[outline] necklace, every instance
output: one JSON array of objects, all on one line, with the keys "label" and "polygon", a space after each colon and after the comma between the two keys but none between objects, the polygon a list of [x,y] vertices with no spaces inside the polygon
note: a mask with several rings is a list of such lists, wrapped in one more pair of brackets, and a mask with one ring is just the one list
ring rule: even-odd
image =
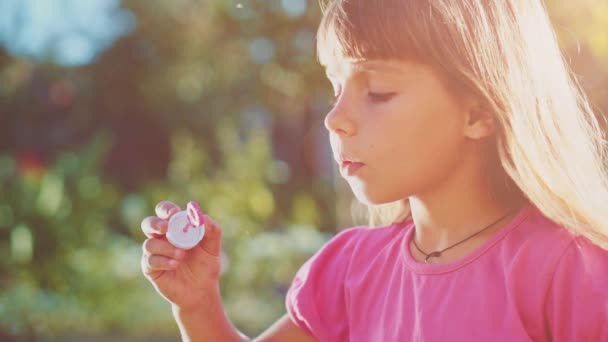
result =
[{"label": "necklace", "polygon": [[425,263],[429,264],[429,259],[433,257],[440,257],[443,252],[456,246],[470,239],[484,231],[488,229],[506,217],[514,211],[509,211],[509,212],[497,220],[470,236],[450,246],[439,251],[435,251],[430,253],[423,252],[416,243],[415,235],[412,239],[412,241],[416,249],[425,256]]}]

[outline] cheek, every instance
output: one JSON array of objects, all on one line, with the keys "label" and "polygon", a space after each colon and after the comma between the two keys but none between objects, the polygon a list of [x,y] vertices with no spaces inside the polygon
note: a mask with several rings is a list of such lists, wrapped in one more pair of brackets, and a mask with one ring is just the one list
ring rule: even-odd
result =
[{"label": "cheek", "polygon": [[422,95],[410,102],[408,107],[403,107],[406,111],[402,117],[402,121],[399,125],[407,135],[403,136],[409,141],[413,141],[414,146],[422,152],[429,152],[443,153],[452,150],[457,145],[464,140],[463,130],[465,117],[460,112],[459,106],[442,93],[438,91],[436,97],[430,97]]},{"label": "cheek", "polygon": [[422,186],[441,178],[445,177],[461,158],[464,139],[461,127],[453,108],[435,106],[425,108],[423,107],[416,111],[411,110],[402,116],[400,121],[391,126],[392,143],[388,150],[388,156],[394,156],[399,171],[394,177],[400,177],[401,181],[412,186]]}]

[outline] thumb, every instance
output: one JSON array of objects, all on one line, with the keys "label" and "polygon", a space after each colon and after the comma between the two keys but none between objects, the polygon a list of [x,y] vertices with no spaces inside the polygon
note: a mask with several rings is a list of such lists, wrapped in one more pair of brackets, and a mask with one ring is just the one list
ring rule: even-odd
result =
[{"label": "thumb", "polygon": [[221,252],[221,244],[222,232],[221,228],[212,218],[207,215],[203,215],[205,227],[205,233],[203,239],[199,245],[203,250],[212,255],[219,257]]}]

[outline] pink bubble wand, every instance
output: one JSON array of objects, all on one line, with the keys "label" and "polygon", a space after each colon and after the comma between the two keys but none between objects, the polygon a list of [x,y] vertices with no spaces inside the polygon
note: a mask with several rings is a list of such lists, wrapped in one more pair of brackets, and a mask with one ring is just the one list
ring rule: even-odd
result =
[{"label": "pink bubble wand", "polygon": [[198,203],[194,201],[188,202],[186,207],[188,222],[188,224],[184,226],[183,230],[184,234],[188,232],[188,229],[200,227],[203,220],[203,213]]},{"label": "pink bubble wand", "polygon": [[203,214],[198,203],[192,201],[187,204],[186,209],[174,214],[169,221],[168,230],[166,236],[169,242],[176,247],[184,249],[190,249],[197,245],[201,241],[205,234],[205,224]]}]

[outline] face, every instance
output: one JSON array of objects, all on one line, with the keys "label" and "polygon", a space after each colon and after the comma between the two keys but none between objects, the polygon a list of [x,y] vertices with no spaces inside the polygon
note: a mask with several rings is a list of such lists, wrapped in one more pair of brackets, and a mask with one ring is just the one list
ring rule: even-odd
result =
[{"label": "face", "polygon": [[326,70],[336,96],[334,106],[325,119],[325,125],[329,132],[334,157],[340,165],[342,157],[365,164],[349,176],[347,169],[340,166],[341,175],[346,179],[358,200],[365,204],[381,204],[395,201],[424,192],[445,180],[459,165],[466,142],[465,129],[469,107],[464,101],[448,90],[436,72],[428,66],[411,62],[393,61],[342,61],[337,65],[329,65]]}]

